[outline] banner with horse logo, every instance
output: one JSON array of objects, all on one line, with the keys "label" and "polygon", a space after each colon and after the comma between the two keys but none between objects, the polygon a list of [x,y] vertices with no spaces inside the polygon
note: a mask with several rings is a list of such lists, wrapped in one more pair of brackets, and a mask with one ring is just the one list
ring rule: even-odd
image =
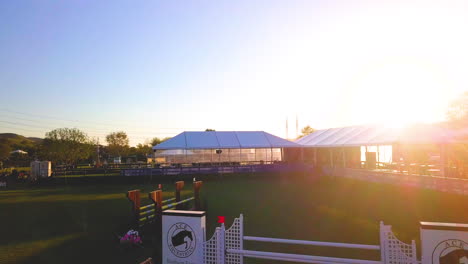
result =
[{"label": "banner with horse logo", "polygon": [[205,212],[199,211],[167,210],[163,212],[162,229],[163,264],[180,264],[203,263],[203,243],[205,240],[205,231],[206,227]]}]

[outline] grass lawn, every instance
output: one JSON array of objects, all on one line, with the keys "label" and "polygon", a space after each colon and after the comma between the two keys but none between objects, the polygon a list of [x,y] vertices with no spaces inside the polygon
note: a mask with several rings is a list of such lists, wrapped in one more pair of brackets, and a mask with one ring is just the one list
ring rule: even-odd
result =
[{"label": "grass lawn", "polygon": [[[226,215],[227,227],[240,212],[244,214],[246,235],[313,240],[370,244],[379,244],[379,220],[392,225],[399,239],[405,242],[415,239],[419,241],[419,221],[434,221],[468,223],[468,197],[417,189],[343,179],[324,178],[320,179],[288,179],[287,175],[273,178],[239,178],[230,174],[222,180],[205,181],[202,191],[202,197],[207,207],[207,238],[212,236],[218,215]],[[156,185],[109,185],[92,186],[20,187],[0,191],[0,218],[2,223],[0,241],[0,263],[137,263],[153,253],[152,246],[127,250],[119,247],[116,234],[122,234],[129,229],[131,220],[130,205],[125,196],[125,191],[137,188],[142,189],[144,198],[149,190],[155,189]],[[298,246],[292,247],[281,245],[246,243],[246,249],[336,256],[377,258],[378,254],[360,251]],[[172,197],[172,184],[164,184],[164,197]],[[188,196],[192,190],[189,183],[183,196]],[[272,263],[272,261],[254,261],[249,259],[247,263]]]},{"label": "grass lawn", "polygon": [[0,173],[6,172],[7,173],[11,173],[13,170],[17,170],[18,172],[23,171],[30,172],[31,168],[29,167],[14,167],[10,168],[6,168],[0,169]]}]

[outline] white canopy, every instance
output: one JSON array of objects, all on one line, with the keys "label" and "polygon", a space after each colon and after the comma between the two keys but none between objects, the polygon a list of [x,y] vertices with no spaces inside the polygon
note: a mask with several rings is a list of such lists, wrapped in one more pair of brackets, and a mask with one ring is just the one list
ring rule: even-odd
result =
[{"label": "white canopy", "polygon": [[231,148],[229,149],[238,148],[279,148],[300,147],[300,145],[265,132],[261,131],[199,131],[197,132],[184,132],[172,138],[153,147],[153,150],[182,149],[224,149]]},{"label": "white canopy", "polygon": [[11,151],[10,154],[16,154],[14,153],[21,154],[28,154],[28,152],[21,150],[18,149],[18,150]]},{"label": "white canopy", "polygon": [[345,147],[371,145],[387,145],[399,143],[408,144],[442,144],[460,142],[465,142],[468,137],[468,130],[453,130],[440,125],[433,125],[421,124],[406,127],[401,129],[392,129],[379,126],[357,126],[319,130],[311,134],[297,140],[295,142],[305,147]]}]

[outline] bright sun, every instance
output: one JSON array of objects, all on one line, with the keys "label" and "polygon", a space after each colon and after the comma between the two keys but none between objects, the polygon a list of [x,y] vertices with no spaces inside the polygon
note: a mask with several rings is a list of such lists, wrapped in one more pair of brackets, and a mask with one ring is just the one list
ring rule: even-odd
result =
[{"label": "bright sun", "polygon": [[443,75],[439,74],[438,70],[430,64],[425,64],[418,60],[402,60],[384,61],[376,65],[371,65],[357,77],[351,89],[355,91],[351,100],[353,116],[360,116],[364,122],[381,123],[395,127],[399,127],[413,123],[427,123],[443,121],[450,95],[444,92],[444,86],[448,85],[444,80]]}]

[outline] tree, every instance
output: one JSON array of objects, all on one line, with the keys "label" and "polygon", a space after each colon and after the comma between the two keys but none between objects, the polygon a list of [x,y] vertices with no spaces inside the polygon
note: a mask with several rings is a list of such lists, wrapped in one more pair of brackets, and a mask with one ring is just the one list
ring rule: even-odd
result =
[{"label": "tree", "polygon": [[41,147],[41,152],[43,157],[57,163],[76,164],[77,161],[89,158],[93,150],[93,143],[85,133],[75,128],[59,128],[46,133],[45,138]]},{"label": "tree", "polygon": [[447,118],[450,124],[457,127],[460,127],[468,125],[468,91],[464,93],[460,96],[460,97],[453,101],[451,103],[447,112]]},{"label": "tree", "polygon": [[127,154],[129,150],[129,139],[126,133],[122,131],[117,131],[119,132],[113,132],[107,135],[106,137],[106,141],[108,144],[108,150],[111,155],[118,156],[122,156]]},{"label": "tree", "polygon": [[7,140],[2,140],[4,141],[0,141],[0,161],[7,159],[10,155],[11,149],[8,145],[7,142]]},{"label": "tree", "polygon": [[142,158],[146,158],[146,156],[152,152],[152,147],[151,142],[148,141],[150,140],[146,140],[143,144],[139,143],[140,144],[137,144],[135,151],[137,153],[135,153],[139,159]]},{"label": "tree", "polygon": [[158,138],[159,137],[154,137],[151,141],[151,146],[154,146],[159,144],[171,138],[172,137],[166,137],[162,139]]},{"label": "tree", "polygon": [[210,131],[217,131],[214,129],[207,128],[205,131],[207,132]]},{"label": "tree", "polygon": [[298,139],[310,134],[316,131],[314,130],[316,129],[314,129],[308,125],[307,126],[301,129],[301,132],[302,134],[298,136]]}]

